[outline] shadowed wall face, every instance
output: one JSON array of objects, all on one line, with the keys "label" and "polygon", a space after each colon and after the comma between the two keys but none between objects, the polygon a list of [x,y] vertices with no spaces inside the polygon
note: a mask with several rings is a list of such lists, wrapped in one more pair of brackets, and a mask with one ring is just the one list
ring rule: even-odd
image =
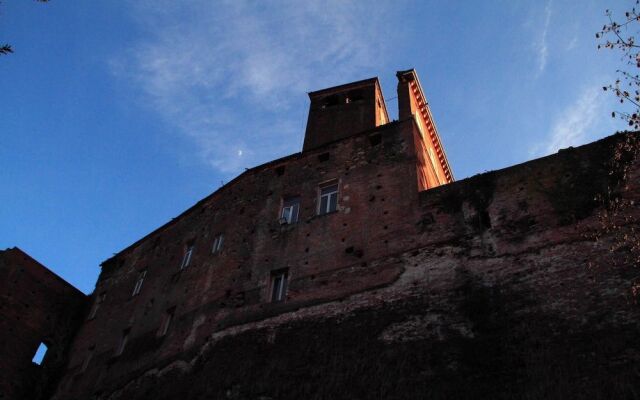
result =
[{"label": "shadowed wall face", "polygon": [[[81,322],[86,296],[77,290],[16,247],[0,252],[0,332],[3,337],[0,341],[0,399],[35,399],[46,398],[52,390],[64,367],[69,344]],[[36,351],[43,342],[48,348],[40,364],[31,363]]]},{"label": "shadowed wall face", "polygon": [[[360,399],[462,398],[545,399],[583,398],[584,399],[635,398],[640,348],[636,339],[640,331],[640,309],[630,296],[630,284],[640,277],[637,268],[625,261],[625,249],[609,250],[612,237],[604,233],[596,243],[589,234],[599,230],[604,205],[594,200],[597,194],[610,189],[624,200],[640,200],[640,165],[636,161],[626,172],[626,183],[620,181],[619,171],[611,168],[613,150],[622,135],[496,172],[487,173],[413,195],[415,175],[407,178],[410,187],[405,193],[400,185],[385,193],[391,179],[381,184],[367,185],[373,171],[393,177],[415,171],[413,158],[389,154],[389,158],[368,158],[369,151],[382,151],[386,140],[409,142],[415,124],[412,120],[395,124],[397,131],[384,134],[381,150],[364,150],[369,136],[356,137],[337,146],[331,154],[361,154],[347,176],[351,210],[305,219],[303,191],[300,226],[255,225],[255,233],[229,237],[229,246],[246,236],[254,258],[236,265],[252,265],[234,269],[196,251],[192,263],[176,281],[163,274],[163,264],[146,293],[144,285],[139,297],[130,297],[138,276],[133,261],[153,257],[153,236],[122,254],[123,264],[105,269],[98,288],[113,290],[113,303],[106,302],[92,323],[86,323],[76,342],[79,346],[56,399],[75,399],[93,395],[98,399],[126,400],[194,398],[258,400],[259,399]],[[176,223],[162,232],[169,236],[169,244],[190,232],[200,232],[208,225],[198,207],[182,224]],[[159,293],[178,303],[174,318],[164,336],[158,336],[167,304],[158,307],[150,299]],[[270,302],[269,278],[287,276],[292,281],[285,301]],[[83,372],[81,350],[97,339],[100,349]],[[232,271],[239,277],[250,271],[259,293],[238,279],[235,287],[231,276],[217,275]],[[277,215],[277,207],[262,199],[256,209],[261,216]],[[234,190],[246,189],[265,180],[262,174],[245,176],[249,184],[236,186]],[[318,154],[310,152],[296,160],[288,160],[287,167],[307,164]],[[175,269],[181,259],[180,248],[161,250],[165,257],[172,253]],[[125,333],[130,339],[120,357],[113,357]],[[362,239],[356,246],[341,247],[341,237]],[[632,207],[629,221],[638,221],[640,210]],[[234,246],[218,256],[232,257]],[[363,230],[357,224],[376,219]],[[293,261],[283,270],[282,260]],[[248,218],[251,221],[266,221],[266,218]],[[337,157],[338,166],[348,159]],[[404,165],[403,170],[393,170],[393,166]],[[275,173],[276,164],[265,170]]]}]

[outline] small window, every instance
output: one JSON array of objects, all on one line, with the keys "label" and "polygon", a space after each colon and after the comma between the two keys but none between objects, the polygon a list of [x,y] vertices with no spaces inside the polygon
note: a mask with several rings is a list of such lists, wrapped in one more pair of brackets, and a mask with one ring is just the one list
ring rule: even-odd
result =
[{"label": "small window", "polygon": [[425,136],[424,132],[425,132],[421,116],[417,115],[419,114],[414,114],[414,117],[418,126],[421,137],[424,138]]},{"label": "small window", "polygon": [[36,351],[36,352],[33,357],[32,362],[38,365],[41,365],[46,355],[48,348],[48,346],[43,342],[41,342]]},{"label": "small window", "polygon": [[182,262],[180,268],[181,270],[189,266],[190,264],[194,248],[194,244],[189,244],[191,245],[188,245],[185,251]]},{"label": "small window", "polygon": [[102,303],[105,301],[106,297],[106,292],[102,292],[97,296],[92,308],[89,314],[88,318],[89,320],[94,319]]},{"label": "small window", "polygon": [[300,201],[300,197],[293,197],[284,200],[280,216],[280,223],[284,225],[285,224],[295,224],[298,220]]},{"label": "small window", "polygon": [[214,239],[212,249],[212,253],[217,253],[221,251],[222,249],[223,244],[224,240],[224,235],[222,234],[218,234]]},{"label": "small window", "polygon": [[320,162],[324,162],[329,160],[330,158],[330,153],[328,152],[326,152],[318,155],[318,159]]},{"label": "small window", "polygon": [[118,347],[115,355],[118,356],[122,355],[125,349],[126,345],[127,344],[130,332],[130,328],[128,328],[123,331],[120,343]]},{"label": "small window", "polygon": [[437,169],[436,164],[434,152],[430,146],[428,149],[428,153],[433,171],[437,180],[438,184],[442,184],[438,171],[438,167]]},{"label": "small window", "polygon": [[138,295],[140,292],[147,272],[148,271],[144,270],[139,273],[138,278],[135,285],[132,293],[132,297]]},{"label": "small window", "polygon": [[93,357],[95,350],[95,346],[91,346],[88,350],[87,355],[85,358],[81,367],[81,372],[84,372],[87,368],[89,366],[90,362]]},{"label": "small window", "polygon": [[331,183],[333,184],[325,185],[320,187],[320,192],[319,207],[318,214],[321,215],[333,212],[337,210],[338,188],[338,183]]},{"label": "small window", "polygon": [[364,98],[363,93],[361,89],[357,89],[351,91],[347,93],[345,101],[346,103],[361,102],[365,99]]},{"label": "small window", "polygon": [[166,311],[159,329],[158,332],[158,336],[162,336],[166,335],[171,325],[175,312],[175,307],[172,307]]},{"label": "small window", "polygon": [[377,133],[369,136],[369,139],[371,146],[375,146],[379,145],[382,141],[381,134]]},{"label": "small window", "polygon": [[340,98],[338,95],[334,94],[326,97],[323,99],[322,106],[323,109],[328,108],[339,105],[340,103]]},{"label": "small window", "polygon": [[283,302],[286,298],[287,286],[288,274],[288,270],[285,269],[272,272],[271,277],[271,302]]}]

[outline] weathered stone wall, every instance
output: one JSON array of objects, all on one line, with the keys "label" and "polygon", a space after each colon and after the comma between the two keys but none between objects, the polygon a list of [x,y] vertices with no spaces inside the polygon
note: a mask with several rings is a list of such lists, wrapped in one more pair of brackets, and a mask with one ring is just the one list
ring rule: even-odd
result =
[{"label": "weathered stone wall", "polygon": [[[49,397],[66,364],[66,357],[71,339],[79,326],[86,301],[86,296],[17,248],[0,251],[0,343],[0,399],[14,400],[18,399],[33,400]],[[40,366],[31,362],[38,347],[43,342],[48,346],[48,350]]]},{"label": "weathered stone wall", "polygon": [[[318,163],[315,152],[282,160],[286,173],[267,179],[281,164],[277,161],[240,177],[236,182],[125,251],[104,268],[95,292],[107,291],[107,299],[94,320],[85,324],[75,343],[74,357],[56,399],[141,399],[280,399],[553,398],[639,398],[640,379],[640,308],[631,295],[631,284],[640,277],[638,266],[628,263],[624,246],[610,252],[611,233],[604,232],[598,217],[606,210],[596,198],[603,192],[637,201],[628,210],[627,224],[638,226],[640,192],[640,169],[636,159],[627,177],[628,189],[624,189],[618,165],[612,163],[615,146],[622,135],[499,171],[488,173],[424,192],[415,193],[415,160],[411,150],[399,151],[416,134],[415,125],[401,122],[382,129],[383,144],[379,149],[369,143],[368,133],[334,145],[328,161]],[[300,225],[281,228],[275,224],[279,196],[293,192],[311,201],[318,181],[339,176],[341,183],[340,213],[313,218],[313,203],[303,205]],[[225,253],[212,257],[203,249],[187,270],[177,273],[184,238],[197,234],[196,246],[208,242],[220,224],[230,239]],[[270,269],[289,266],[292,282],[286,303],[268,304],[265,284]],[[162,311],[175,303],[177,319],[167,335],[159,339],[156,334]],[[140,265],[150,269],[150,277],[139,296],[130,297]],[[119,332],[131,326],[132,338],[121,357],[113,357]],[[100,348],[85,371],[80,371],[84,347]]]},{"label": "weathered stone wall", "polygon": [[[94,317],[84,323],[74,344],[67,374],[60,386],[60,393],[85,393],[117,387],[146,370],[199,350],[212,333],[234,326],[349,296],[355,293],[390,284],[402,273],[402,264],[390,263],[371,268],[371,261],[415,247],[416,220],[419,213],[415,155],[413,150],[414,136],[419,134],[413,119],[385,125],[318,149],[291,156],[248,171],[171,222],[106,262],[94,292],[93,301],[105,297]],[[338,211],[317,216],[318,185],[332,179],[339,184]],[[271,271],[289,268],[289,287],[285,303],[271,303],[269,297]],[[301,198],[299,222],[291,225],[281,225],[278,221],[283,198],[295,195]],[[176,313],[166,336],[157,335],[169,308]],[[195,250],[189,267],[179,270],[185,249],[191,243]],[[148,271],[139,295],[131,296],[136,282],[142,270]],[[213,239],[220,233],[225,237],[222,251],[212,254]],[[122,356],[116,353],[125,330],[129,330],[128,343]]]}]

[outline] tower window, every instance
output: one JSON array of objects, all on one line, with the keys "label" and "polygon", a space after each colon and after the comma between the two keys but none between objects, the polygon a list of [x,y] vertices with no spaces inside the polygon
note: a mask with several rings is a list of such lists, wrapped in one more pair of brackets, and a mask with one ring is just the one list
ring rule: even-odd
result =
[{"label": "tower window", "polygon": [[320,162],[324,162],[329,160],[330,158],[330,153],[328,152],[326,152],[318,155],[318,159]]},{"label": "tower window", "polygon": [[293,197],[284,200],[280,216],[280,224],[295,224],[298,220],[300,201],[300,197]]},{"label": "tower window", "polygon": [[212,247],[212,253],[217,253],[221,251],[222,249],[223,244],[224,240],[224,235],[222,234],[218,234],[214,239]]},{"label": "tower window", "polygon": [[318,215],[321,215],[333,212],[337,210],[338,188],[338,183],[336,182],[320,186],[320,195],[319,204]]},{"label": "tower window", "polygon": [[438,184],[442,184],[439,173],[438,174],[438,169],[436,166],[435,156],[433,150],[430,146],[428,149],[428,153],[431,165]]},{"label": "tower window", "polygon": [[190,244],[186,247],[180,268],[181,270],[189,266],[190,264],[194,248],[194,244]]},{"label": "tower window", "polygon": [[147,270],[144,270],[139,273],[138,278],[135,285],[132,293],[132,297],[137,295],[140,293],[144,280],[146,276]]},{"label": "tower window", "polygon": [[323,100],[322,107],[323,109],[328,108],[339,105],[340,103],[340,97],[336,94],[325,97]]},{"label": "tower window", "polygon": [[283,302],[286,298],[288,276],[288,272],[287,268],[282,270],[274,271],[271,274],[271,302]]},{"label": "tower window", "polygon": [[364,98],[363,93],[361,89],[356,89],[347,93],[345,101],[345,103],[363,102]]},{"label": "tower window", "polygon": [[425,136],[424,131],[425,131],[422,120],[421,116],[418,114],[414,114],[414,116],[417,126],[418,126],[421,137],[424,139]]}]

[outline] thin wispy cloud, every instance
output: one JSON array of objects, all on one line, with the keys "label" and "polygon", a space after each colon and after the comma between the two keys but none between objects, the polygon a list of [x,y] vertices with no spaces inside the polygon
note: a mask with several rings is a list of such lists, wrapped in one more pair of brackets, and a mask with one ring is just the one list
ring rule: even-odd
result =
[{"label": "thin wispy cloud", "polygon": [[578,42],[578,38],[577,36],[573,36],[568,42],[566,48],[567,51],[571,51],[571,50],[575,49]]},{"label": "thin wispy cloud", "polygon": [[126,54],[113,62],[115,75],[128,80],[141,95],[140,99],[151,107],[181,135],[188,137],[198,148],[204,161],[223,173],[234,173],[278,155],[298,151],[306,114],[298,111],[304,104],[307,91],[367,77],[384,67],[384,49],[395,39],[380,29],[377,22],[386,14],[392,13],[394,4],[371,6],[366,3],[342,1],[316,2],[281,1],[277,2],[248,2],[242,1],[214,2],[199,0],[185,4],[166,1],[148,1],[139,3],[133,7],[134,17],[146,34],[143,39],[133,44]]},{"label": "thin wispy cloud", "polygon": [[561,149],[573,146],[584,144],[595,137],[597,132],[594,132],[596,124],[607,114],[603,109],[604,105],[601,90],[595,86],[584,90],[574,103],[568,106],[564,111],[560,113],[552,127],[550,135],[544,140],[544,144],[538,144],[531,150],[531,154],[536,156],[554,153]]},{"label": "thin wispy cloud", "polygon": [[547,64],[548,54],[548,34],[550,25],[551,15],[551,0],[546,5],[544,11],[544,23],[541,32],[539,41],[537,45],[538,67],[537,75],[541,74],[545,69]]}]

